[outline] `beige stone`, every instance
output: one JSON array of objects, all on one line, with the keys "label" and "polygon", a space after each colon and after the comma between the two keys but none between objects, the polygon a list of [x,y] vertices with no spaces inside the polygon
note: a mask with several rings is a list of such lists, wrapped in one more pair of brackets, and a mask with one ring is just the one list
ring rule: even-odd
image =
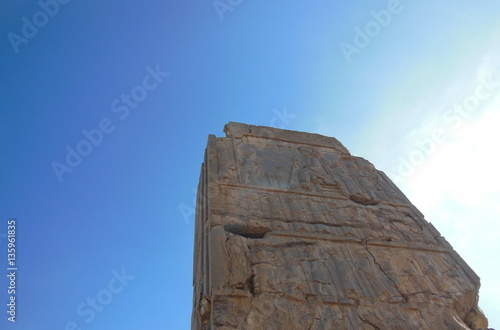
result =
[{"label": "beige stone", "polygon": [[337,139],[319,135],[229,122],[225,127],[226,137],[220,138],[210,135],[202,168],[198,192],[195,236],[194,291],[192,329],[477,329],[487,327],[487,321],[478,306],[479,278],[445,240],[383,172],[377,170],[365,159],[353,156]]}]

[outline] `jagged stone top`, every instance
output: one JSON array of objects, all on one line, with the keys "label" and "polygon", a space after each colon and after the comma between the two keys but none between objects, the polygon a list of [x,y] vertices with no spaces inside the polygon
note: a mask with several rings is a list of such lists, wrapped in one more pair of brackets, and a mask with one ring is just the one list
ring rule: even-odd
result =
[{"label": "jagged stone top", "polygon": [[303,144],[308,145],[322,147],[332,148],[336,150],[341,154],[350,155],[349,150],[342,145],[336,138],[324,136],[323,135],[290,130],[276,128],[263,126],[250,125],[242,123],[230,122],[225,125],[224,130],[226,137],[239,139],[245,137],[257,137]]}]

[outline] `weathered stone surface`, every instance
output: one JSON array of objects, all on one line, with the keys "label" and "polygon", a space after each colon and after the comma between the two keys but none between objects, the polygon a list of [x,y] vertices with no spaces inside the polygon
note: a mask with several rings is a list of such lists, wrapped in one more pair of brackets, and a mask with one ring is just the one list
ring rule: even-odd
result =
[{"label": "weathered stone surface", "polygon": [[478,307],[479,278],[436,230],[385,175],[365,159],[353,156],[336,139],[319,135],[234,123],[225,126],[226,139],[210,135],[200,178],[195,239],[193,329],[475,329],[487,327],[487,321]]}]

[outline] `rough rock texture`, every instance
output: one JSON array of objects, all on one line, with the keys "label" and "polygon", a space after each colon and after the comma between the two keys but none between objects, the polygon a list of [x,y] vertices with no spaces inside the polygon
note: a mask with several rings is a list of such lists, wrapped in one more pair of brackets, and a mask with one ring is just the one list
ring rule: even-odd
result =
[{"label": "rough rock texture", "polygon": [[210,135],[201,172],[197,205],[194,266],[194,292],[192,329],[463,329],[487,327],[487,321],[478,306],[479,278],[436,230],[385,175],[365,159],[353,156],[336,139],[318,135],[229,122],[225,127],[226,139]]}]

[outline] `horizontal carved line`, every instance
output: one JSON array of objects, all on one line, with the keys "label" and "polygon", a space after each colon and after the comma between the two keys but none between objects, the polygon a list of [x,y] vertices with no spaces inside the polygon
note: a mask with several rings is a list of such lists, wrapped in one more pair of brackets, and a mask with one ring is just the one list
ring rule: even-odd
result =
[{"label": "horizontal carved line", "polygon": [[370,240],[366,241],[362,239],[350,238],[325,234],[313,234],[294,231],[284,231],[280,232],[268,232],[265,237],[277,236],[313,240],[319,240],[343,243],[364,244],[371,246],[375,246],[395,248],[419,250],[420,251],[426,251],[442,253],[451,253],[453,250],[449,248],[434,245],[434,246],[418,244],[401,244],[396,242],[382,241],[378,241]]},{"label": "horizontal carved line", "polygon": [[[331,199],[350,201],[350,198],[342,195],[330,195],[306,192],[302,190],[293,190],[276,188],[257,186],[249,185],[245,185],[225,183],[219,182],[219,186],[249,190],[257,190],[262,191],[273,192],[298,195],[305,196],[317,197]],[[377,204],[396,207],[410,208],[413,205],[409,204],[403,204],[393,203],[385,201],[381,201]]]}]

